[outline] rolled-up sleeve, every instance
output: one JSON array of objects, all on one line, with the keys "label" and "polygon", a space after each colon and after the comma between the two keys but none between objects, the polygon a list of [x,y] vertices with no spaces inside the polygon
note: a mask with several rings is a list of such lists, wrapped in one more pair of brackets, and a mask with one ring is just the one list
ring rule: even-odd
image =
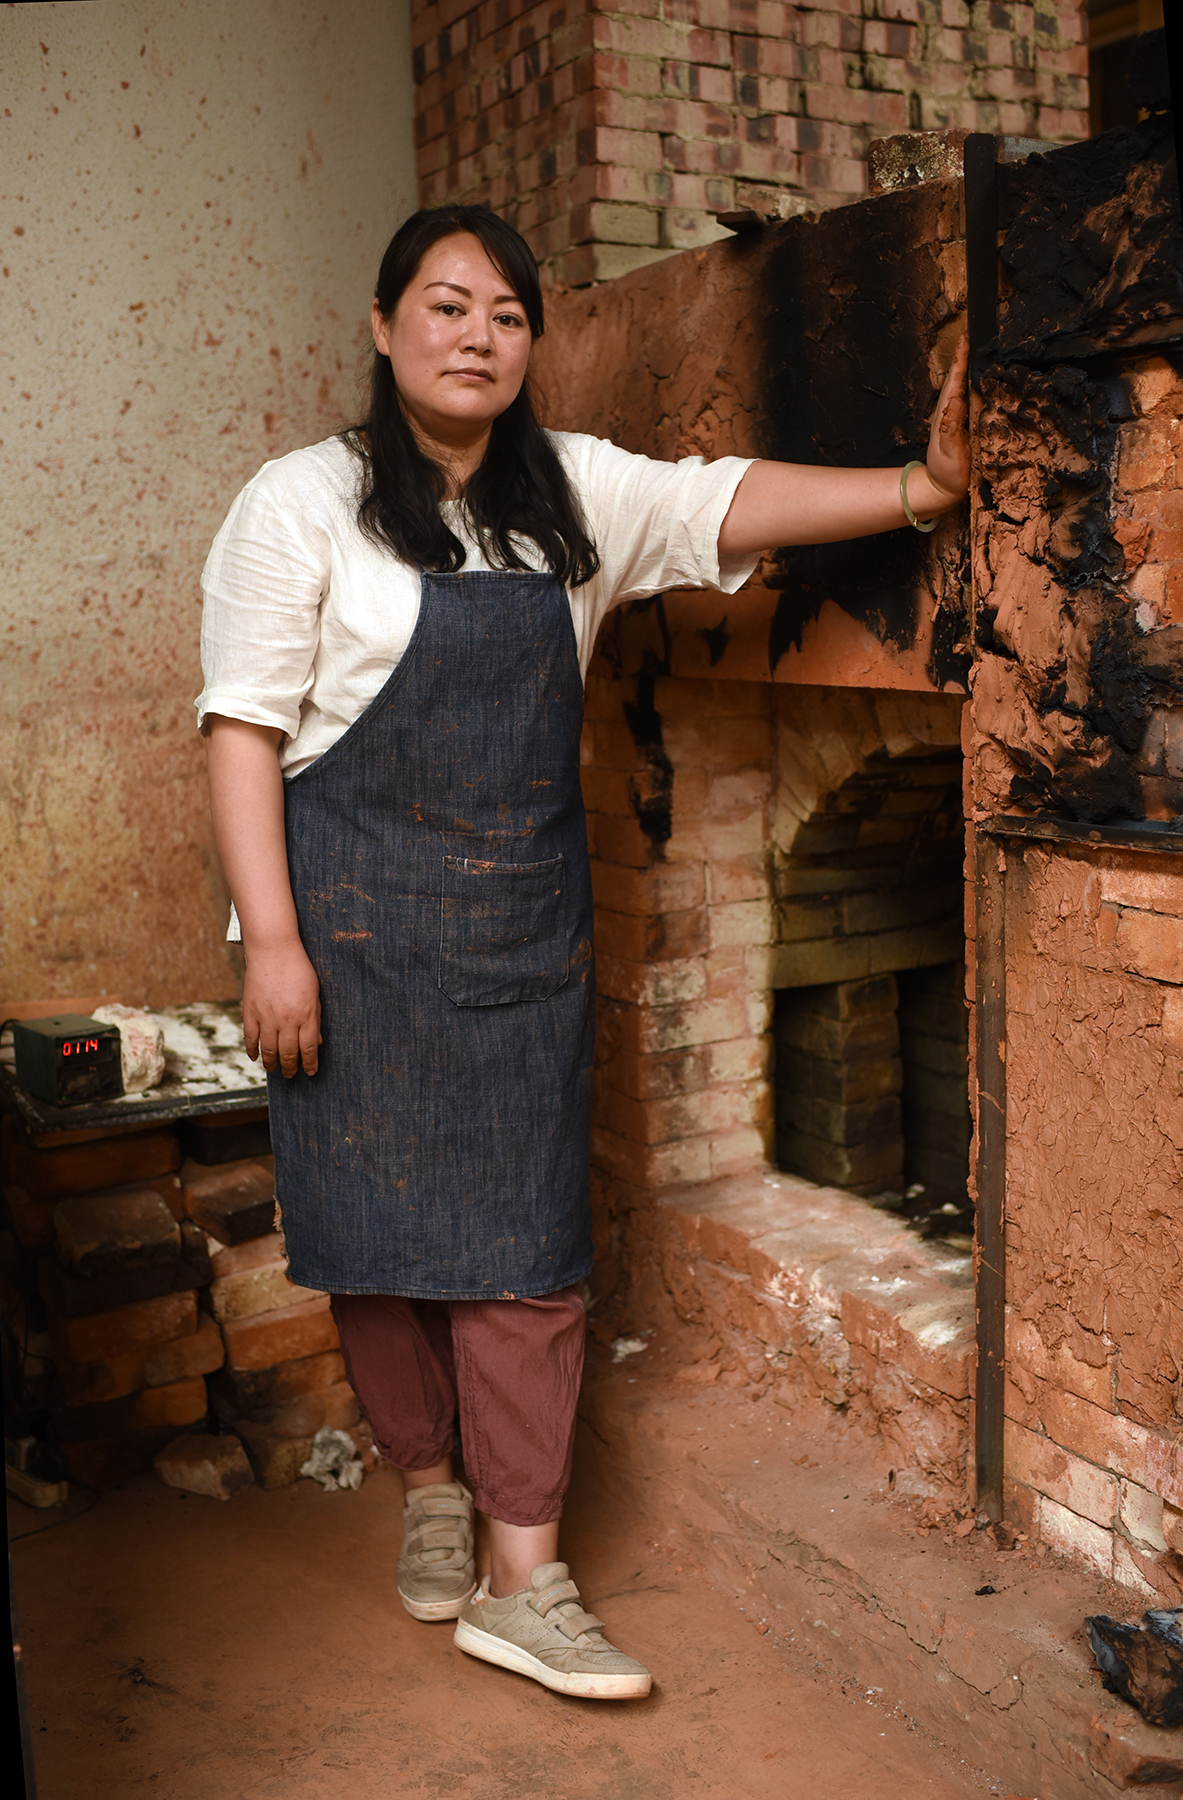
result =
[{"label": "rolled-up sleeve", "polygon": [[584,505],[601,560],[599,578],[605,608],[672,588],[715,588],[731,594],[739,589],[759,562],[759,555],[719,559],[718,534],[736,491],[753,460],[729,455],[709,462],[694,455],[669,464],[628,452],[606,440],[558,433],[560,448]]},{"label": "rolled-up sleeve", "polygon": [[293,738],[299,729],[301,705],[312,684],[314,663],[319,641],[319,608],[328,588],[331,560],[330,535],[315,521],[279,504],[253,483],[238,496],[212,546],[202,576],[203,607],[201,648],[204,688],[196,703],[201,725],[210,713],[276,728]]}]

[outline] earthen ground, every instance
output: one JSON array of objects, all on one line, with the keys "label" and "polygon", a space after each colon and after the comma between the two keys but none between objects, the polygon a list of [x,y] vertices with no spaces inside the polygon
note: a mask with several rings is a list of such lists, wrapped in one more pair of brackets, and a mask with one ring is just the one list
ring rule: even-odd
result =
[{"label": "earthen ground", "polygon": [[[378,1470],[357,1493],[326,1494],[309,1482],[279,1492],[245,1491],[228,1504],[178,1494],[146,1476],[104,1493],[88,1514],[12,1546],[40,1800],[206,1799],[367,1800],[396,1795],[426,1800],[457,1793],[499,1800],[530,1794],[621,1800],[766,1800],[859,1793],[861,1800],[956,1800],[1003,1791],[856,1684],[843,1684],[804,1653],[777,1647],[698,1574],[652,1540],[587,1466],[578,1471],[563,1542],[589,1606],[606,1619],[616,1640],[651,1663],[656,1687],[647,1702],[593,1704],[552,1696],[526,1680],[471,1661],[452,1646],[450,1627],[415,1624],[397,1602],[393,1574],[399,1531],[400,1487],[394,1474]],[[10,1501],[10,1533],[38,1529],[45,1517]]]}]

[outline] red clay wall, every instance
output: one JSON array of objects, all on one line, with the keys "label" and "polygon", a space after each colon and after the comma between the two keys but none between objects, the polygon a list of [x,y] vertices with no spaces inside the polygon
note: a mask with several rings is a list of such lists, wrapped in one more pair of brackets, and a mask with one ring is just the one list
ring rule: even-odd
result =
[{"label": "red clay wall", "polygon": [[[1123,849],[1102,817],[1080,845],[999,842],[999,869],[1006,893],[1008,1170],[1007,1203],[1008,1364],[1006,1466],[1010,1510],[1041,1537],[1176,1605],[1183,1587],[1183,998],[1183,838]],[[1063,465],[1063,445],[1050,430],[1037,459],[1017,459],[1013,412],[1004,422],[1000,410],[983,419],[983,459],[998,507],[1014,524],[978,537],[978,603],[997,603],[1019,682],[1000,680],[994,654],[983,655],[973,682],[975,808],[983,816],[1015,811],[1015,786],[1031,768],[1081,794],[1092,770],[1113,789],[1123,758],[1100,738],[1074,740],[1046,713],[1027,729],[1029,685],[1056,643],[1085,682],[1115,663],[1116,647],[1094,654],[1100,596],[1057,583],[1037,545],[1063,525],[1040,504],[1048,467]],[[1125,560],[1117,569],[1116,603],[1134,610],[1149,635],[1132,640],[1151,668],[1170,673],[1180,584],[1178,429],[1183,383],[1164,357],[1137,359],[1125,376],[1130,415],[1118,428],[1106,465],[1114,484],[1107,509]],[[1153,685],[1144,742],[1123,761],[1151,819],[1170,820],[1183,812],[1183,711],[1165,680]]]},{"label": "red clay wall", "polygon": [[1121,1579],[1136,1580],[1179,1604],[1183,1566],[1162,1555],[1169,1547],[1183,1552],[1183,1442],[1180,1437],[1183,1363],[1183,1258],[1180,1199],[1183,1180],[1183,873],[1176,857],[1011,845],[1007,849],[1008,1350],[1006,1463],[1012,1516]]},{"label": "red clay wall", "polygon": [[[631,450],[659,457],[738,455],[883,464],[923,449],[929,415],[965,316],[965,266],[959,181],[944,179],[837,211],[737,236],[588,290],[558,291],[548,301],[548,327],[530,367],[548,424],[603,435]],[[903,531],[831,569],[769,563],[757,570],[739,597],[679,593],[662,612],[635,609],[614,616],[597,661],[631,677],[656,658],[671,674],[689,677],[964,693],[968,650],[962,539],[956,520],[924,539]],[[868,404],[869,385],[883,398]]]},{"label": "red clay wall", "polygon": [[[1009,1330],[1006,1460],[1011,1507],[1045,1538],[1177,1605],[1183,1593],[1183,891],[1183,661],[1179,431],[1183,394],[1177,350],[1154,351],[1183,327],[1183,240],[1170,123],[1160,119],[1024,165],[1001,183],[1005,307],[983,371],[972,553],[976,652],[970,709],[973,817],[998,846],[994,880],[1005,902],[1006,1215]],[[1046,232],[1059,229],[1060,255],[1049,263]],[[1079,280],[1081,244],[1091,273]]]},{"label": "red clay wall", "polygon": [[[1087,133],[1087,58],[1079,0],[1045,0],[1037,7],[986,0],[824,0],[812,7],[771,0],[571,0],[532,6],[529,0],[412,0],[420,200],[483,199],[518,223],[553,280],[571,285],[604,279],[720,235],[712,213],[752,201],[741,189],[755,182],[828,208],[865,193],[867,147],[874,139],[900,131],[961,128],[1067,141]],[[774,212],[775,195],[757,203]]]}]

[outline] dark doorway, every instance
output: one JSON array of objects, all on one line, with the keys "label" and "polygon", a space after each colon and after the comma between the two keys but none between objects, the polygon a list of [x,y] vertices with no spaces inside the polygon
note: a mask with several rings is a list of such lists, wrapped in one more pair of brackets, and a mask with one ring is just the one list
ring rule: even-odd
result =
[{"label": "dark doorway", "polygon": [[965,963],[963,959],[902,972],[897,977],[902,1088],[901,1101],[905,1178],[904,1209],[926,1236],[972,1237],[973,1215],[968,1190],[969,1161],[972,1126],[968,1093],[968,1011],[965,994]]},{"label": "dark doorway", "polygon": [[968,1094],[968,1025],[963,958],[862,979],[781,990],[776,994],[774,1017],[777,1159],[779,1167],[826,1185],[844,1187],[907,1217],[923,1237],[939,1237],[964,1248],[972,1237],[973,1215],[968,1186],[971,1122]]}]

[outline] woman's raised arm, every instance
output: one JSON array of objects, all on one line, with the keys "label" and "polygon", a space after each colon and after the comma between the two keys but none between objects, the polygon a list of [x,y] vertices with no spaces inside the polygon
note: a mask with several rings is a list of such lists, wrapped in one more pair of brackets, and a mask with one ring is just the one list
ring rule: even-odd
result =
[{"label": "woman's raised arm", "polygon": [[291,1078],[301,1064],[308,1075],[316,1074],[320,1039],[319,981],[301,942],[289,877],[284,828],[284,799],[278,751],[282,733],[277,729],[210,713],[206,716],[208,773],[215,838],[241,926],[246,965],[243,995],[244,1038],[248,1055]]},{"label": "woman's raised arm", "polygon": [[[835,542],[895,529],[908,522],[901,500],[901,468],[838,468],[759,461],[748,470],[738,487],[718,535],[721,555],[743,555],[787,545]],[[968,489],[969,473],[967,369],[968,345],[961,338],[934,412],[925,467],[912,467],[907,479],[907,499],[915,517],[926,522],[956,507]]]}]

